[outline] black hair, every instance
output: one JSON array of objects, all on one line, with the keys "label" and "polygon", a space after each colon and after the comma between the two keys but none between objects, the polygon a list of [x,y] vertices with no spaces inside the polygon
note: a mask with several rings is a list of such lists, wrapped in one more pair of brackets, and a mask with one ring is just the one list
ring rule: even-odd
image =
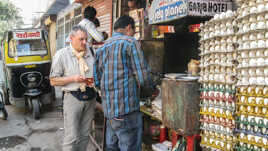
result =
[{"label": "black hair", "polygon": [[119,17],[114,24],[114,30],[118,30],[117,29],[128,27],[126,26],[131,25],[132,28],[135,28],[135,22],[133,18],[127,15],[126,15]]},{"label": "black hair", "polygon": [[100,26],[100,23],[98,19],[96,17],[93,21],[93,22],[97,28],[98,27]]},{"label": "black hair", "polygon": [[128,0],[128,3],[130,1],[131,2],[135,2],[137,6],[140,2],[137,0]]},{"label": "black hair", "polygon": [[97,13],[95,8],[90,6],[89,6],[85,8],[84,11],[84,17],[90,20],[95,18],[95,17]]}]

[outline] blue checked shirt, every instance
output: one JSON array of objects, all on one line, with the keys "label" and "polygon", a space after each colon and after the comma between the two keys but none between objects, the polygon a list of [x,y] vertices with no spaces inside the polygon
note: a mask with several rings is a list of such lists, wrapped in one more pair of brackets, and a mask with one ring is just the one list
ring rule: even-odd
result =
[{"label": "blue checked shirt", "polygon": [[142,51],[140,45],[136,39],[116,32],[112,37],[108,39],[102,47],[98,49],[96,53],[96,57],[94,65],[94,74],[95,86],[101,89],[102,102],[105,116],[108,118],[120,117],[135,111],[139,111],[139,94],[140,96],[138,85],[147,89],[152,92],[153,88],[152,82],[150,76],[150,71],[148,66],[146,62]]}]

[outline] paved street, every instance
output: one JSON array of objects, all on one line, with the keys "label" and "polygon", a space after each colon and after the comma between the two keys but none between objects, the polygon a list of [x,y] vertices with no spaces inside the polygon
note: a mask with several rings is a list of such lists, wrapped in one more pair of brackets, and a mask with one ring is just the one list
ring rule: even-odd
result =
[{"label": "paved street", "polygon": [[[63,116],[61,110],[58,106],[62,103],[61,100],[61,93],[57,87],[56,90],[56,100],[52,106],[47,106],[43,109],[42,116],[39,120],[35,120],[32,118],[32,114],[28,112],[25,108],[18,108],[14,106],[10,105],[6,106],[9,116],[7,121],[1,120],[0,118],[0,151],[61,151],[64,131],[63,126]],[[102,139],[102,134],[103,116],[99,111],[95,116],[95,130],[93,136],[95,136],[97,143],[101,145]],[[95,151],[95,148],[90,148],[89,146],[88,151]]]},{"label": "paved street", "polygon": [[57,101],[54,105],[53,110],[51,106],[47,107],[43,110],[42,117],[38,120],[34,120],[29,112],[23,108],[18,108],[14,106],[10,105],[6,106],[8,111],[9,116],[7,121],[0,120],[0,151],[60,151],[61,149],[62,139],[64,131],[63,128],[63,117],[61,111],[54,107],[60,102],[60,93],[57,93]]}]

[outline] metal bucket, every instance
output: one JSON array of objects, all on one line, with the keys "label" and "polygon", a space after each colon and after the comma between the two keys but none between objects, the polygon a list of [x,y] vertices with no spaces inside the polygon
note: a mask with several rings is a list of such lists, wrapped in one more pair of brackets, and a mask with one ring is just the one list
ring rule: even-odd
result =
[{"label": "metal bucket", "polygon": [[195,78],[185,78],[173,80],[165,78],[164,78],[162,82],[162,114],[163,124],[168,127],[175,130],[181,134],[182,135],[188,135],[199,134],[199,113],[200,109],[199,104],[199,96],[200,98],[199,89],[199,84]]}]

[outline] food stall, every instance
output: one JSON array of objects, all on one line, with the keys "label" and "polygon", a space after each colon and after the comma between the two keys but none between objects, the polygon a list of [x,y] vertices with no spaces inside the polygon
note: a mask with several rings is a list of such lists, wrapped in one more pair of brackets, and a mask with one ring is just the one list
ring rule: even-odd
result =
[{"label": "food stall", "polygon": [[[140,14],[136,20],[141,22],[137,23],[139,36],[137,37],[141,42],[145,56],[148,61],[152,71],[164,75],[161,80],[162,81],[160,86],[161,92],[161,96],[153,101],[148,105],[141,106],[141,111],[158,121],[171,132],[168,132],[167,136],[172,143],[173,148],[176,148],[182,135],[187,143],[187,150],[190,151],[198,150],[197,146],[200,132],[199,124],[200,100],[200,92],[199,94],[200,85],[198,82],[198,77],[187,74],[188,64],[192,59],[199,60],[200,58],[199,45],[200,47],[199,39],[200,24],[210,19],[216,14],[230,10],[233,10],[235,7],[232,1],[226,0],[173,0],[154,0],[152,1],[147,1],[147,8],[146,8],[148,16],[144,18],[144,23]],[[142,29],[142,27],[146,27],[146,29]],[[159,133],[161,134],[161,128]]]}]

